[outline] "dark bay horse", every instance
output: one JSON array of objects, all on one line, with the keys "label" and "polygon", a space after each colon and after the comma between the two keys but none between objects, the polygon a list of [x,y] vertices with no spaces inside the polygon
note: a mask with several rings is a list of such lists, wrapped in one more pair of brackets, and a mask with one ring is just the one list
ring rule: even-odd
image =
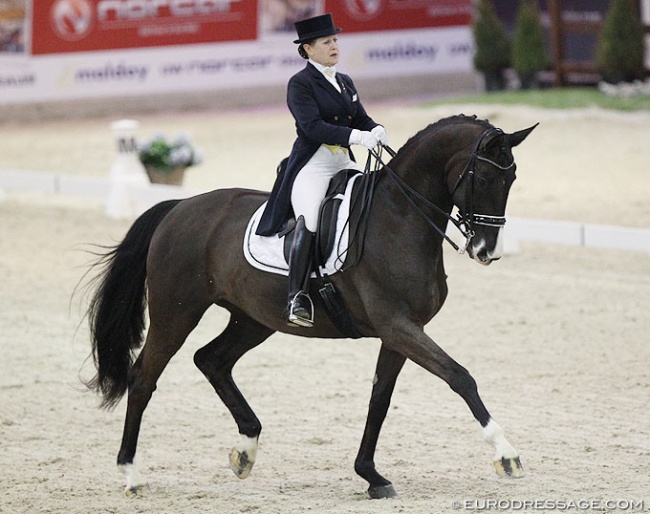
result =
[{"label": "dark bay horse", "polygon": [[[126,476],[126,493],[132,494],[145,484],[134,463],[141,419],[163,370],[211,305],[227,308],[231,316],[225,331],[195,353],[194,361],[232,414],[242,439],[230,454],[230,466],[239,478],[247,477],[255,461],[261,424],[232,379],[232,368],[243,355],[278,331],[305,337],[336,338],[345,337],[329,319],[316,299],[314,328],[287,327],[283,315],[287,288],[286,277],[259,271],[248,264],[243,255],[243,237],[250,217],[269,196],[266,192],[225,188],[183,200],[166,201],[151,208],[135,221],[120,244],[107,250],[96,265],[102,267],[88,311],[96,376],[87,384],[103,396],[102,407],[113,408],[128,389],[128,401],[122,442],[116,462]],[[521,143],[535,126],[508,135],[486,121],[461,115],[440,120],[417,133],[377,172],[371,211],[365,215],[366,233],[361,258],[345,271],[330,277],[346,303],[355,328],[364,336],[382,339],[364,432],[354,470],[368,482],[371,499],[396,496],[392,483],[377,472],[374,462],[375,448],[398,376],[407,358],[444,380],[466,403],[482,429],[483,436],[495,449],[494,463],[499,474],[515,477],[523,475],[519,457],[487,410],[468,371],[445,353],[422,329],[443,306],[447,293],[442,247],[452,208],[457,206],[467,240],[467,254],[484,266],[501,257],[506,202],[516,169],[511,149]],[[147,306],[150,320],[145,342],[137,355],[142,343]],[[352,210],[351,225],[360,224],[360,214]],[[318,298],[313,283],[311,297]]]}]

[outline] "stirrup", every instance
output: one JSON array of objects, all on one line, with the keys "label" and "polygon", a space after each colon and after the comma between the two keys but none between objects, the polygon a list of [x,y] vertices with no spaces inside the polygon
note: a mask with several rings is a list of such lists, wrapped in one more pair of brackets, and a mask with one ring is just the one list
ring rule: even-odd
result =
[{"label": "stirrup", "polygon": [[[309,328],[313,327],[314,319],[314,308],[313,303],[309,295],[301,291],[300,291],[291,299],[288,306],[287,319],[288,325]],[[300,302],[304,302],[304,298],[309,304],[308,312],[304,305],[300,305]],[[307,315],[305,316],[298,315],[297,311],[303,311]]]}]

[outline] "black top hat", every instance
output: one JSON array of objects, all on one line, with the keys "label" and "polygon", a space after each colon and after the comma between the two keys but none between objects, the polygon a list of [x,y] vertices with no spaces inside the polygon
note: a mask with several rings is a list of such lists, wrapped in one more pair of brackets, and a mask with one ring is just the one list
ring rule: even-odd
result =
[{"label": "black top hat", "polygon": [[334,27],[332,15],[330,13],[299,21],[294,23],[299,38],[293,42],[299,44],[321,37],[330,36],[340,32],[343,29]]}]

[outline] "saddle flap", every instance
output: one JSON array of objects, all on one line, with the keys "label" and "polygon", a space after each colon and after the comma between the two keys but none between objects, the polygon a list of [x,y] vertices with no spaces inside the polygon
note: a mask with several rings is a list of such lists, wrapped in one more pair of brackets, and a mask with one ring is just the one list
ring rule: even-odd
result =
[{"label": "saddle flap", "polygon": [[321,203],[319,211],[318,228],[316,240],[317,244],[315,249],[317,265],[323,266],[333,251],[335,243],[339,210],[348,186],[349,179],[361,173],[357,170],[353,169],[346,169],[340,171],[331,179],[326,196]]},{"label": "saddle flap", "polygon": [[[315,264],[322,267],[324,266],[332,252],[336,241],[338,217],[341,204],[344,199],[349,180],[360,172],[354,169],[345,169],[337,173],[330,181],[326,195],[320,204],[316,238],[315,253]],[[285,259],[288,263],[294,234],[295,218],[291,217],[277,236],[283,239],[283,251]]]}]

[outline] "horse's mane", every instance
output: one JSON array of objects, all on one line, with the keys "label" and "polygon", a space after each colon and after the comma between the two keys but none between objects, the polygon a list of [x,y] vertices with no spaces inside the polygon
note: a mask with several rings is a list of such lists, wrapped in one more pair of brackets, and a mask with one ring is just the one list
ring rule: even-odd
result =
[{"label": "horse's mane", "polygon": [[484,129],[493,128],[493,125],[486,119],[480,119],[475,115],[468,116],[463,114],[459,114],[440,119],[421,130],[409,139],[407,141],[402,147],[400,151],[408,150],[408,148],[417,144],[424,138],[428,136],[433,132],[436,132],[451,125],[466,123],[473,123],[482,126]]}]

